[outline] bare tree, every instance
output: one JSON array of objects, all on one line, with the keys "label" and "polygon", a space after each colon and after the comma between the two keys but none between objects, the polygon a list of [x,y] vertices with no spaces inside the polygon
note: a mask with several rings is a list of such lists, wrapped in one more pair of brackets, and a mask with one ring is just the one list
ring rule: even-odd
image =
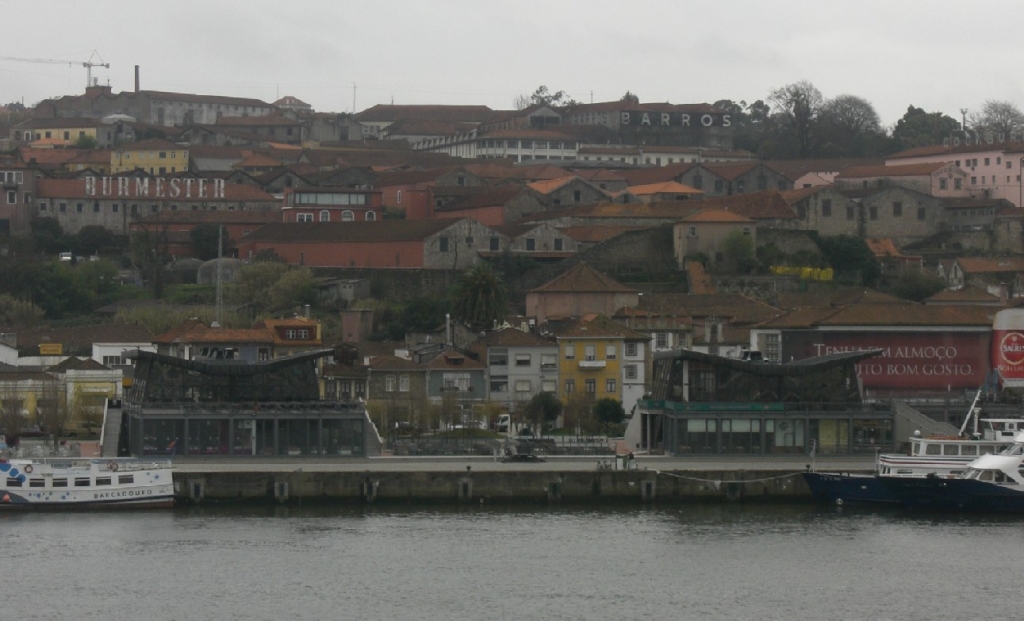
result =
[{"label": "bare tree", "polygon": [[769,100],[778,112],[784,122],[790,129],[795,140],[800,157],[808,157],[811,150],[813,127],[824,101],[821,92],[809,82],[805,80],[773,90],[769,96]]},{"label": "bare tree", "polygon": [[1010,135],[1021,131],[1024,127],[1024,114],[1013,102],[1005,101],[987,100],[984,105],[980,114],[971,114],[968,120],[969,125],[975,132],[993,135],[998,139],[1001,135],[1003,140],[1009,139]]}]

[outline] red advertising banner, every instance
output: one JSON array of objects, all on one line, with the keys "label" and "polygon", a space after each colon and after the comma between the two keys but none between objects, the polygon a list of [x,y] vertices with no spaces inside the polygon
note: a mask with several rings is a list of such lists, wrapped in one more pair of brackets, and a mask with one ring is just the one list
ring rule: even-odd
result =
[{"label": "red advertising banner", "polygon": [[1004,386],[1018,387],[1024,385],[1024,309],[1005,309],[996,314],[993,325],[993,332],[991,361],[992,367],[998,370]]},{"label": "red advertising banner", "polygon": [[862,361],[856,368],[866,390],[874,389],[920,391],[976,389],[984,383],[989,367],[991,332],[916,332],[908,330],[899,333],[842,331],[832,332],[785,332],[782,338],[783,360],[800,359],[849,351],[879,349],[883,351],[879,356]]}]

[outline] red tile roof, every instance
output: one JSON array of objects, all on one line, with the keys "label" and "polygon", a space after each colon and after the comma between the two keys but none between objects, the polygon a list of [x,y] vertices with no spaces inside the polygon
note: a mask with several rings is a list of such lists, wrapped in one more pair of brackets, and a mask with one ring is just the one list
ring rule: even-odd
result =
[{"label": "red tile roof", "polygon": [[628,192],[636,196],[644,196],[664,193],[698,195],[703,194],[703,192],[692,187],[672,180],[663,182],[631,186],[628,187]]},{"label": "red tile roof", "polygon": [[430,220],[389,220],[362,222],[341,222],[283,223],[279,225],[262,227],[245,238],[246,241],[278,243],[335,243],[421,241],[432,235],[456,224],[460,219],[432,219]]},{"label": "red tile roof", "polygon": [[688,202],[691,207],[698,209],[723,209],[731,211],[755,220],[772,219],[790,219],[797,218],[797,215],[788,202],[778,190],[766,190],[754,193],[717,197],[707,197]]},{"label": "red tile roof", "polygon": [[753,223],[753,220],[731,211],[718,209],[706,209],[686,217],[681,220],[681,222],[692,223]]},{"label": "red tile roof", "polygon": [[880,166],[861,166],[851,167],[845,170],[835,178],[840,179],[883,177],[928,176],[937,171],[948,166],[947,162],[937,162],[933,163],[923,163],[902,165]]},{"label": "red tile roof", "polygon": [[1024,257],[1018,256],[1000,257],[995,258],[979,257],[959,257],[956,260],[965,274],[997,273],[1018,272],[1024,272]]},{"label": "red tile roof", "polygon": [[533,292],[567,292],[636,293],[635,289],[629,288],[608,276],[592,268],[584,263],[579,263],[568,271],[548,282],[530,291]]}]

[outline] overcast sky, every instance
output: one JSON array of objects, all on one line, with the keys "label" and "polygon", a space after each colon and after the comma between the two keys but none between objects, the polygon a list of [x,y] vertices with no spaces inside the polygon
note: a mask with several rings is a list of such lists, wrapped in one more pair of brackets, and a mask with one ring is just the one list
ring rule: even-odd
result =
[{"label": "overcast sky", "polygon": [[[93,69],[93,75],[116,92],[134,89],[134,65],[140,65],[142,89],[257,98],[269,102],[285,95],[295,96],[322,112],[360,111],[379,103],[412,104],[480,104],[510,110],[517,95],[527,95],[543,84],[583,102],[617,100],[629,89],[644,102],[693,103],[766,99],[772,89],[801,80],[811,81],[827,98],[850,93],[872,102],[885,125],[894,124],[910,105],[960,118],[960,108],[978,111],[985,100],[1009,100],[1024,109],[1024,46],[1016,30],[1024,21],[1024,1],[932,2],[900,0],[841,2],[753,1],[607,1],[603,0],[490,2],[477,0],[361,1],[178,0],[168,3],[55,0],[43,6],[32,2],[4,3],[0,56],[84,62],[95,52],[111,67]],[[0,60],[0,103],[22,101],[29,106],[44,98],[84,92],[87,71],[81,66]]]}]

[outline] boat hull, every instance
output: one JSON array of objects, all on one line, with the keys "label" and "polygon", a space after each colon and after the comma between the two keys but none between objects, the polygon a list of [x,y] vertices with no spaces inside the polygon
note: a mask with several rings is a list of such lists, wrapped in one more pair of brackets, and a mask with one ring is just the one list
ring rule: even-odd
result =
[{"label": "boat hull", "polygon": [[1024,491],[1019,486],[1002,484],[974,479],[945,479],[936,477],[912,479],[886,478],[882,482],[904,507],[918,510],[952,512],[1024,513]]},{"label": "boat hull", "polygon": [[874,475],[864,475],[832,473],[803,472],[803,477],[815,499],[824,502],[841,506],[848,504],[897,504],[900,500]]}]

